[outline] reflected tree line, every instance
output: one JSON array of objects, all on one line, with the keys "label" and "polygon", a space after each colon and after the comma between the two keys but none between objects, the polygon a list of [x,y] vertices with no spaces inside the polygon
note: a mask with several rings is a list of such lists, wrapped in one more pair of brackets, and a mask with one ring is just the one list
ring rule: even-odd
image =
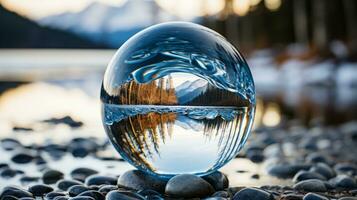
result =
[{"label": "reflected tree line", "polygon": [[[232,121],[227,121],[218,116],[213,119],[193,119],[179,113],[169,111],[160,113],[152,112],[145,114],[140,114],[127,118],[115,123],[109,127],[112,137],[126,155],[130,156],[135,162],[140,164],[142,168],[146,168],[155,171],[155,169],[146,160],[155,157],[160,158],[160,145],[164,145],[167,141],[173,139],[173,134],[184,134],[182,133],[174,132],[175,120],[180,120],[180,123],[185,123],[188,125],[203,124],[199,134],[203,134],[208,141],[214,140],[218,140],[219,150],[223,157],[229,156],[233,151],[233,145],[232,140],[238,142],[234,137],[244,137],[238,135],[246,132],[239,132],[240,127],[246,127],[247,119],[250,113],[241,111]],[[178,105],[177,99],[171,78],[160,78],[162,79],[145,84],[139,84],[134,81],[123,85],[119,89],[118,95],[114,98],[119,104],[134,105],[153,105],[157,104],[164,105]],[[216,105],[213,103],[220,103],[227,105],[234,106],[233,102],[239,102],[240,98],[232,95],[226,96],[223,90],[215,89],[210,85],[207,90],[195,98],[189,105]]]}]

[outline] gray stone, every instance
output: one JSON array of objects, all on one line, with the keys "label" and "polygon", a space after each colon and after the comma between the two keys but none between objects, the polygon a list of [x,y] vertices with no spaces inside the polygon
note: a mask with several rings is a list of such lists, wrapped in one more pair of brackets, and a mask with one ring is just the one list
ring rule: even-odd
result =
[{"label": "gray stone", "polygon": [[90,176],[98,173],[98,171],[88,168],[80,167],[82,168],[77,168],[72,171],[71,172],[70,174],[73,179],[78,180],[84,182],[86,178]]},{"label": "gray stone", "polygon": [[13,196],[17,198],[28,197],[33,197],[33,194],[29,192],[18,187],[12,186],[8,186],[3,188],[1,193],[0,194],[0,199],[5,196]]},{"label": "gray stone", "polygon": [[174,177],[169,180],[166,186],[165,191],[166,194],[172,197],[179,198],[201,198],[206,197],[214,193],[214,188],[206,181],[200,177],[194,175],[188,174],[182,174]]},{"label": "gray stone", "polygon": [[67,195],[61,192],[51,192],[47,194],[46,195],[44,199],[47,200],[52,200],[56,197],[61,196],[65,196]]},{"label": "gray stone", "polygon": [[96,200],[104,200],[105,198],[105,196],[99,192],[98,191],[90,190],[88,191],[83,192],[77,196],[90,197],[91,197],[95,199]]},{"label": "gray stone", "polygon": [[77,185],[81,185],[84,183],[74,180],[69,180],[63,179],[65,180],[61,180],[57,182],[57,188],[61,190],[66,191],[72,186]]},{"label": "gray stone", "polygon": [[245,199],[254,200],[272,200],[274,199],[273,195],[266,191],[260,189],[254,188],[246,188],[241,190],[234,195],[233,200],[247,200]]},{"label": "gray stone", "polygon": [[357,197],[341,197],[343,198],[339,198],[338,200],[357,200]]},{"label": "gray stone", "polygon": [[305,180],[295,184],[293,187],[295,189],[300,191],[315,192],[326,192],[327,190],[327,189],[324,182],[320,180],[316,179],[308,179],[310,180]]},{"label": "gray stone", "polygon": [[294,184],[295,183],[305,180],[311,179],[315,179],[324,180],[325,182],[326,178],[325,177],[319,174],[314,172],[311,172],[303,170],[301,171],[300,171],[296,174],[295,175],[293,179]]},{"label": "gray stone", "polygon": [[357,188],[357,186],[356,181],[352,178],[346,175],[339,175],[332,179],[330,179],[329,183],[336,188],[353,189]]},{"label": "gray stone", "polygon": [[224,190],[224,189],[228,188],[229,184],[229,181],[226,175],[218,171],[215,172],[210,174],[206,176],[203,176],[202,178],[212,185],[216,191]]},{"label": "gray stone", "polygon": [[10,159],[15,163],[20,164],[26,164],[31,162],[34,158],[33,156],[27,153],[19,153],[15,155]]},{"label": "gray stone", "polygon": [[85,184],[89,186],[94,185],[101,185],[105,184],[110,185],[115,185],[117,181],[117,179],[113,177],[108,176],[96,175],[92,175],[88,177],[87,176],[85,183]]},{"label": "gray stone", "polygon": [[311,166],[312,165],[302,164],[277,164],[268,168],[268,173],[273,176],[275,176],[279,178],[290,178],[294,176],[298,171],[303,170],[308,170]]},{"label": "gray stone", "polygon": [[53,191],[53,188],[47,185],[41,184],[36,184],[38,185],[34,185],[30,187],[29,187],[28,191],[32,193],[34,196],[38,196],[39,197],[44,196],[44,195]]},{"label": "gray stone", "polygon": [[62,172],[55,170],[50,170],[52,169],[45,171],[42,177],[43,182],[46,184],[51,184],[56,183],[56,182],[64,177],[64,174]]},{"label": "gray stone", "polygon": [[328,165],[324,163],[317,163],[317,164],[312,167],[311,167],[310,171],[313,172],[319,173],[320,174],[326,178],[326,179],[330,179],[336,176],[336,174],[332,168]]},{"label": "gray stone", "polygon": [[113,191],[109,192],[106,196],[106,200],[142,200],[145,198],[142,198],[138,195],[137,195],[134,193],[131,195],[127,193],[123,193],[118,191]]},{"label": "gray stone", "polygon": [[68,192],[69,196],[73,197],[78,195],[86,191],[91,190],[87,187],[82,185],[75,185],[71,186],[68,190]]},{"label": "gray stone", "polygon": [[328,198],[321,195],[320,195],[313,193],[310,193],[306,194],[303,198],[303,200],[329,200]]},{"label": "gray stone", "polygon": [[138,170],[131,170],[126,172],[120,176],[117,183],[118,185],[119,186],[136,190],[140,190],[149,189],[157,191],[161,193],[165,191],[165,188],[167,181]]}]

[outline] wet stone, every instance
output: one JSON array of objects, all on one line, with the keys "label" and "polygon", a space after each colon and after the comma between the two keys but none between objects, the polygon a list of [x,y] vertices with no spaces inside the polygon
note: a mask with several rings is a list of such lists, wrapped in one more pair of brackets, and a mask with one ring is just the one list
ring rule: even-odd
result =
[{"label": "wet stone", "polygon": [[113,191],[109,192],[106,196],[106,200],[143,200],[143,198],[140,198],[133,195],[133,196],[130,195],[126,193],[122,193],[118,191]]},{"label": "wet stone", "polygon": [[61,172],[57,170],[50,170],[52,169],[45,171],[42,177],[43,182],[46,184],[52,184],[56,183],[56,182],[64,177],[64,174]]},{"label": "wet stone", "polygon": [[57,188],[63,190],[63,191],[67,191],[69,187],[70,188],[72,186],[76,185],[80,185],[84,184],[80,182],[75,180],[67,180],[63,179],[65,180],[59,180],[57,183]]},{"label": "wet stone", "polygon": [[87,187],[82,185],[73,185],[75,186],[71,186],[68,190],[69,196],[73,197],[78,195],[86,191],[91,190]]},{"label": "wet stone", "polygon": [[14,163],[21,164],[26,164],[32,162],[32,160],[35,158],[31,155],[26,153],[21,153],[14,155],[11,159]]},{"label": "wet stone", "polygon": [[317,173],[313,172],[306,171],[302,170],[303,171],[300,171],[294,176],[293,181],[295,183],[305,180],[312,179],[326,180],[327,179],[323,176]]},{"label": "wet stone", "polygon": [[280,200],[301,200],[303,199],[303,195],[297,194],[285,194],[287,195],[283,195]]},{"label": "wet stone", "polygon": [[119,189],[118,188],[117,186],[111,185],[103,185],[103,187],[102,185],[98,191],[103,194],[105,195],[109,192],[115,190]]},{"label": "wet stone", "polygon": [[119,186],[136,190],[140,190],[149,189],[154,190],[160,192],[164,192],[167,181],[151,175],[146,173],[139,170],[130,170],[121,175],[118,180],[118,186]]},{"label": "wet stone", "polygon": [[96,200],[103,200],[105,199],[104,195],[97,191],[91,190],[87,191],[86,191],[79,194],[78,196],[87,196],[92,197]]},{"label": "wet stone", "polygon": [[233,200],[240,200],[244,199],[255,200],[272,200],[275,198],[270,193],[260,189],[256,188],[246,188],[241,190],[234,195]]},{"label": "wet stone", "polygon": [[300,164],[276,164],[269,168],[268,169],[268,173],[273,176],[280,178],[290,178],[294,176],[298,171],[303,170],[308,170],[311,166],[312,165]]},{"label": "wet stone", "polygon": [[47,194],[46,194],[44,199],[47,200],[52,200],[56,197],[61,196],[66,196],[66,194],[61,192],[51,192]]},{"label": "wet stone", "polygon": [[48,193],[53,191],[53,188],[47,185],[41,184],[36,184],[38,185],[34,185],[30,187],[29,187],[28,191],[30,192],[35,196],[43,196]]},{"label": "wet stone", "polygon": [[327,179],[329,179],[335,176],[336,176],[336,174],[332,168],[326,164],[324,163],[317,163],[317,164],[312,167],[311,166],[310,172],[313,172],[318,173],[325,177]]},{"label": "wet stone", "polygon": [[343,198],[339,198],[338,200],[357,200],[357,197],[341,197]]},{"label": "wet stone", "polygon": [[303,198],[303,200],[330,200],[326,197],[318,194],[313,193],[310,193],[306,194]]},{"label": "wet stone", "polygon": [[182,175],[177,175],[170,179],[167,184],[165,190],[165,194],[166,194],[171,197],[180,198],[199,198],[206,197],[214,193],[214,189],[208,182],[201,178],[197,176],[188,174],[180,174]]},{"label": "wet stone", "polygon": [[54,200],[68,200],[69,198],[65,196],[58,196],[53,199]]},{"label": "wet stone", "polygon": [[264,156],[262,151],[260,150],[250,150],[252,151],[248,151],[246,155],[246,157],[250,160],[255,163],[259,163],[263,162],[265,157]]},{"label": "wet stone", "polygon": [[5,138],[1,140],[0,143],[3,149],[7,151],[11,151],[17,148],[22,147],[22,145],[18,140],[10,138]]},{"label": "wet stone", "polygon": [[15,197],[10,195],[6,195],[2,197],[1,196],[1,200],[16,200],[19,199]]},{"label": "wet stone", "polygon": [[110,185],[116,185],[117,181],[117,178],[112,177],[108,176],[96,175],[92,175],[88,177],[87,176],[85,183],[85,184],[89,186],[94,185],[101,185],[105,184]]},{"label": "wet stone", "polygon": [[227,198],[219,197],[209,197],[207,198],[203,199],[205,200],[229,200]]},{"label": "wet stone", "polygon": [[339,163],[334,166],[335,171],[341,173],[345,173],[356,174],[357,172],[357,166],[353,164],[347,163]]},{"label": "wet stone", "polygon": [[90,176],[98,173],[98,171],[88,168],[77,168],[73,170],[70,174],[73,179],[78,180],[84,182],[86,178]]},{"label": "wet stone", "polygon": [[324,182],[320,180],[316,179],[308,179],[310,180],[306,180],[296,183],[293,187],[293,188],[299,191],[316,192],[326,192],[327,190],[327,189]]},{"label": "wet stone", "polygon": [[33,194],[29,192],[18,187],[12,186],[8,186],[4,188],[3,188],[2,192],[0,194],[0,199],[4,196],[13,196],[18,198],[27,197],[33,197]]},{"label": "wet stone", "polygon": [[39,181],[40,177],[34,177],[28,176],[24,176],[20,178],[20,182],[25,183],[35,182]]},{"label": "wet stone", "polygon": [[0,176],[7,179],[10,178],[12,178],[16,176],[18,172],[16,172],[18,171],[10,168],[4,168],[6,169],[2,169],[0,172]]},{"label": "wet stone", "polygon": [[329,183],[336,188],[350,189],[354,189],[357,188],[357,185],[356,180],[346,175],[339,175],[334,178],[329,180]]},{"label": "wet stone", "polygon": [[0,163],[0,170],[7,168],[9,168],[9,165],[6,163]]},{"label": "wet stone", "polygon": [[201,177],[213,186],[216,191],[224,190],[224,189],[228,188],[229,184],[229,181],[226,175],[218,171],[216,171],[208,175]]},{"label": "wet stone", "polygon": [[218,197],[229,198],[232,196],[226,191],[219,191],[215,192],[212,196],[213,197]]},{"label": "wet stone", "polygon": [[71,200],[95,200],[95,198],[88,196],[79,196],[75,197],[69,199]]}]

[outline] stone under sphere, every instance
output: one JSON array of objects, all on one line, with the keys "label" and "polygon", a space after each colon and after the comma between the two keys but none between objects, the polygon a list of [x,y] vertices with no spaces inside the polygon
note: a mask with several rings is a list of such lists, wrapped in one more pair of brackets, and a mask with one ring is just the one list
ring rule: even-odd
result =
[{"label": "stone under sphere", "polygon": [[250,132],[255,112],[255,89],[253,79],[247,63],[242,56],[224,37],[209,29],[197,24],[182,22],[172,22],[155,25],[136,34],[120,47],[110,62],[106,70],[101,90],[102,116],[104,127],[113,145],[123,158],[139,169],[154,175],[169,177],[184,173],[188,174],[205,175],[215,171],[235,157],[243,146]]}]

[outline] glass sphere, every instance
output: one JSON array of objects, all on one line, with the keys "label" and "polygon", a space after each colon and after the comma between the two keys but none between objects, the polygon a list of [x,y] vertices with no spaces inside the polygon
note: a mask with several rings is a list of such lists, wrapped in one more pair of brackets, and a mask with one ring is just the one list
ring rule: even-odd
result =
[{"label": "glass sphere", "polygon": [[124,159],[139,169],[163,177],[170,177],[177,174],[188,173],[199,175],[206,175],[218,169],[235,157],[243,146],[251,129],[255,111],[255,91],[253,79],[248,66],[241,54],[224,38],[214,31],[197,24],[182,22],[171,22],[152,26],[136,34],[120,47],[110,62],[106,70],[101,90],[102,116],[104,126],[107,134],[116,149]]}]

